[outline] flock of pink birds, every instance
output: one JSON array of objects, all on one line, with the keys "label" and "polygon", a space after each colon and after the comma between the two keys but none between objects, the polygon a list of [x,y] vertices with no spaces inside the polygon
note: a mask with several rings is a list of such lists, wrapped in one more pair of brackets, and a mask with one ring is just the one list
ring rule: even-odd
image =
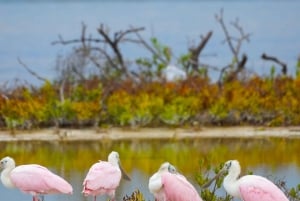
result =
[{"label": "flock of pink birds", "polygon": [[[66,194],[73,194],[73,187],[63,178],[53,173],[45,167],[35,164],[22,165],[15,167],[15,161],[10,157],[5,157],[0,161],[1,175],[1,180],[4,186],[8,188],[19,188],[22,192],[31,194],[33,197],[33,201],[39,201],[41,196],[48,194],[53,194],[57,193]],[[269,180],[263,177],[255,175],[247,175],[240,178],[241,168],[237,160],[230,160],[225,163],[220,173],[213,178],[212,181],[223,174],[227,174],[224,179],[223,185],[228,194],[241,200],[246,201],[288,201],[288,199],[282,191],[273,183]],[[202,199],[193,185],[182,175],[178,172],[174,166],[167,162],[160,166],[159,170],[150,177],[148,186],[150,191],[154,196],[156,201],[202,201]],[[93,196],[95,201],[97,195],[106,195],[110,197],[111,201],[115,201],[115,192],[122,178],[130,180],[130,177],[126,174],[121,165],[118,152],[112,151],[108,157],[108,161],[100,161],[92,165],[87,174],[83,182],[83,188],[82,193],[86,196]],[[212,182],[211,180],[208,185]]]}]

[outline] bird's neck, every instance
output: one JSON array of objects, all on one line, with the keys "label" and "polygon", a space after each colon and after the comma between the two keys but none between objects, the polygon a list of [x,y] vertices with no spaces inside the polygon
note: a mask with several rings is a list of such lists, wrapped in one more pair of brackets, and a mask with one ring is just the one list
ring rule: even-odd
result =
[{"label": "bird's neck", "polygon": [[5,187],[9,188],[13,188],[15,187],[11,180],[10,176],[11,172],[14,169],[12,168],[8,168],[4,169],[1,173],[1,181]]},{"label": "bird's neck", "polygon": [[238,181],[239,173],[237,172],[229,172],[229,173],[224,179],[224,183],[223,183],[225,190],[226,188],[227,193],[235,197],[240,197],[239,189],[238,185]]}]

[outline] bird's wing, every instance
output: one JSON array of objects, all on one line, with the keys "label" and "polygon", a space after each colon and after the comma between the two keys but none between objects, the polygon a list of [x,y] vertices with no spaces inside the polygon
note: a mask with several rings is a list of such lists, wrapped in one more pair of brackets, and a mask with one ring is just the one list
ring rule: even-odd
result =
[{"label": "bird's wing", "polygon": [[107,189],[113,189],[117,188],[121,179],[121,172],[119,168],[110,164],[110,163],[104,161],[100,161],[100,162],[94,164],[90,169],[83,183],[83,184],[85,188],[90,190]]},{"label": "bird's wing", "polygon": [[31,165],[24,165],[18,166],[11,172],[10,176],[12,181],[16,187],[25,192],[32,192],[44,194],[55,193],[72,193],[72,189],[71,185],[66,182],[65,180],[58,176],[54,174],[46,168],[42,166],[33,164],[29,164]]},{"label": "bird's wing", "polygon": [[167,172],[162,174],[162,181],[164,189],[164,190],[167,200],[178,201],[184,200],[187,201],[202,201],[202,200],[199,195],[199,194],[191,183],[189,183],[183,175],[178,174],[174,174]]},{"label": "bird's wing", "polygon": [[242,177],[239,181],[240,184],[239,187],[242,199],[244,200],[251,201],[258,201],[256,200],[265,201],[288,201],[288,199],[280,189],[273,183],[267,179],[263,177],[254,175],[249,175]]}]

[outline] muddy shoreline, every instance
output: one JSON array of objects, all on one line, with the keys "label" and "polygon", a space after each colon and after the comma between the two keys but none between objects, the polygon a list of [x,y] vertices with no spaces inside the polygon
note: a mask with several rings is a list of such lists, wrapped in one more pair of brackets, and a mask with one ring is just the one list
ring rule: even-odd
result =
[{"label": "muddy shoreline", "polygon": [[139,139],[143,140],[160,139],[185,139],[208,138],[254,138],[269,137],[292,138],[300,138],[300,127],[249,127],[205,127],[197,129],[190,129],[178,128],[174,129],[166,128],[143,128],[135,129],[113,128],[97,130],[93,129],[60,129],[58,133],[53,129],[45,129],[30,131],[18,131],[14,134],[11,134],[10,131],[0,131],[0,142],[21,141],[73,141],[96,140],[126,140]]}]

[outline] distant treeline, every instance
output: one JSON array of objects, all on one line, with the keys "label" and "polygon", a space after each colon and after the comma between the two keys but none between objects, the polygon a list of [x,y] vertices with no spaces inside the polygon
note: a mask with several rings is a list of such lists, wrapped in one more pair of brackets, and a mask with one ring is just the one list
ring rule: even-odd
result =
[{"label": "distant treeline", "polygon": [[100,79],[94,78],[74,86],[65,84],[63,95],[60,86],[47,81],[43,86],[37,88],[20,86],[10,91],[9,96],[2,95],[0,99],[0,107],[1,127],[9,129],[41,128],[54,126],[58,128],[63,126],[76,127],[94,126],[99,127],[113,126],[130,127],[144,127],[169,126],[174,127],[183,126],[196,128],[203,125],[258,125],[275,126],[300,125],[300,76],[296,78],[286,77],[269,78],[251,77],[224,83],[221,87],[216,83],[211,83],[209,79],[198,77],[190,77],[185,80],[171,82],[165,81],[155,81],[147,83],[136,83],[131,80],[126,80],[115,83],[108,83],[104,86]]}]

